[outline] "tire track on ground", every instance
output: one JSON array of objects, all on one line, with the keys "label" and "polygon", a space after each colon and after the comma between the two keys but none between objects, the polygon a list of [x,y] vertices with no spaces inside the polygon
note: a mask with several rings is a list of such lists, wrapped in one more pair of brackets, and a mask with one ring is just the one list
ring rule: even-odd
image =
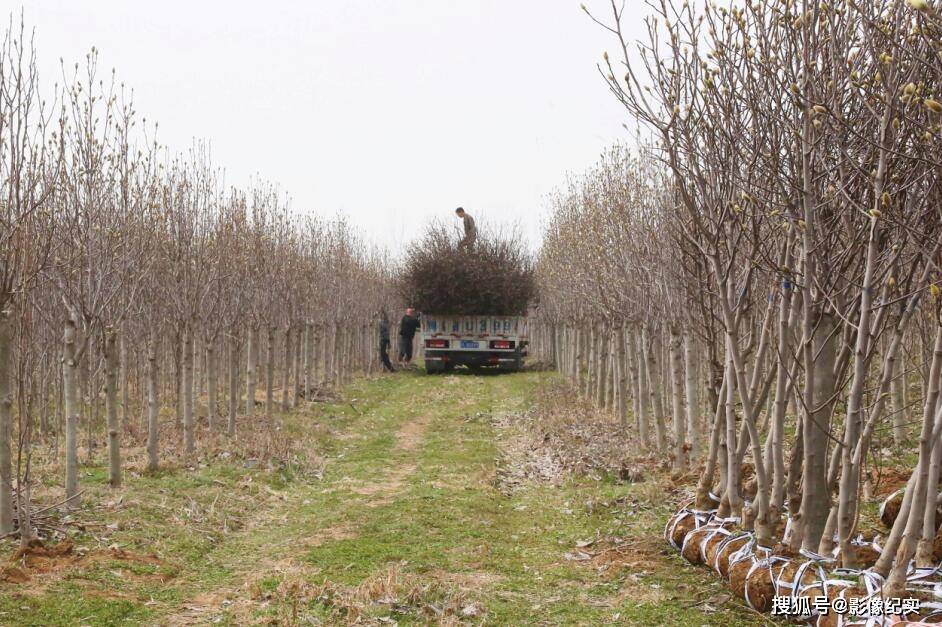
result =
[{"label": "tire track on ground", "polygon": [[[308,549],[330,542],[356,537],[356,525],[343,524],[335,527],[312,529],[312,534],[293,539],[276,547],[268,545],[269,552],[261,555],[255,553],[242,555],[237,564],[230,564],[239,583],[202,593],[183,603],[179,611],[158,619],[157,624],[174,626],[212,624],[224,616],[241,624],[252,622],[252,615],[264,601],[258,599],[259,582],[269,576],[302,576],[313,569],[298,558]],[[404,489],[408,479],[416,472],[418,452],[426,431],[435,416],[429,412],[424,412],[400,425],[394,435],[396,443],[390,452],[394,454],[405,454],[407,459],[398,463],[389,473],[380,473],[378,478],[345,489],[368,498],[366,506],[371,509],[392,503]],[[275,509],[261,511],[246,525],[245,530],[254,530],[278,520],[285,522],[293,515],[298,516],[297,506],[303,501],[303,494],[315,486],[305,485],[297,497]],[[318,484],[317,489],[324,489],[324,484]]]}]

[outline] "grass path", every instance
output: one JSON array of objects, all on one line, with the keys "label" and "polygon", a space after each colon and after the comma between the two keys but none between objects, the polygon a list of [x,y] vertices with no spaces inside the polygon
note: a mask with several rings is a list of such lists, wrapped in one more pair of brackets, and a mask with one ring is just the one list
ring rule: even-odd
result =
[{"label": "grass path", "polygon": [[[0,624],[44,625],[335,624],[425,624],[435,622],[502,625],[541,624],[734,625],[762,624],[762,620],[726,599],[722,587],[707,573],[686,567],[662,544],[661,527],[673,504],[663,501],[663,488],[656,479],[627,486],[611,480],[574,479],[562,487],[533,485],[506,498],[495,486],[498,451],[492,416],[527,409],[534,389],[550,374],[536,373],[481,377],[402,374],[357,382],[345,391],[344,402],[313,407],[284,416],[285,426],[324,457],[323,476],[257,468],[218,457],[195,468],[133,478],[117,498],[104,484],[104,469],[88,467],[89,503],[121,501],[98,509],[105,529],[76,538],[79,554],[36,573],[26,584],[0,583]],[[618,546],[599,539],[620,536]]]}]

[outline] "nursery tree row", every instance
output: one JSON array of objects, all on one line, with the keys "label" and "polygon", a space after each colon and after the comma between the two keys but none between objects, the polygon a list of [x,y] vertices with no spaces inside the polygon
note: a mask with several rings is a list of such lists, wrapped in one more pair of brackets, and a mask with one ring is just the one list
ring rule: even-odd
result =
[{"label": "nursery tree row", "polygon": [[[643,42],[627,41],[623,28],[636,6],[614,2],[606,15],[589,15],[611,36],[616,54],[605,54],[598,71],[643,134],[645,146],[633,151],[618,147],[555,196],[539,263],[541,346],[583,391],[622,414],[624,426],[681,472],[696,464],[703,468],[695,506],[740,519],[761,545],[830,556],[847,568],[869,567],[887,579],[887,595],[900,597],[911,564],[931,565],[942,449],[942,323],[940,305],[942,228],[942,17],[930,2],[886,0],[755,0],[725,5],[655,0]],[[889,452],[893,463],[912,450],[916,461],[896,520],[875,563],[861,563],[854,548],[871,467]]]},{"label": "nursery tree row", "polygon": [[29,523],[30,459],[37,442],[55,441],[62,467],[65,505],[76,506],[80,495],[80,456],[93,461],[96,449],[107,447],[110,485],[122,483],[122,448],[145,443],[148,469],[161,464],[161,437],[171,432],[170,446],[195,457],[202,433],[222,431],[238,439],[238,424],[274,424],[273,412],[293,407],[327,385],[343,382],[355,370],[371,370],[375,313],[390,300],[384,254],[366,245],[342,219],[299,218],[277,187],[259,180],[244,188],[228,185],[207,144],[197,142],[188,150],[176,154],[156,141],[156,126],[135,110],[131,89],[101,69],[94,49],[81,64],[62,67],[62,77],[39,77],[31,36],[22,24],[13,24],[4,35],[0,56],[0,456],[0,535],[17,528],[24,543],[34,536]]}]

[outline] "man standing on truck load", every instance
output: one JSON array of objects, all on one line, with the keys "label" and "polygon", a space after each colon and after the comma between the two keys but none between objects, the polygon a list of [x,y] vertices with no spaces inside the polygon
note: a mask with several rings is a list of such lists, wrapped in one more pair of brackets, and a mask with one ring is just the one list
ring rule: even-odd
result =
[{"label": "man standing on truck load", "polygon": [[413,345],[414,337],[420,323],[414,309],[410,307],[406,309],[406,314],[401,318],[399,329],[399,361],[407,365],[410,365],[413,355]]},{"label": "man standing on truck load", "polygon": [[395,372],[395,369],[391,363],[388,352],[390,345],[389,320],[386,311],[382,309],[380,316],[379,330],[380,340],[380,355],[383,366],[388,372]]},{"label": "man standing on truck load", "polygon": [[458,217],[463,220],[464,232],[464,237],[459,243],[459,248],[470,248],[475,242],[477,235],[476,225],[473,218],[461,207],[460,207],[455,210]]}]

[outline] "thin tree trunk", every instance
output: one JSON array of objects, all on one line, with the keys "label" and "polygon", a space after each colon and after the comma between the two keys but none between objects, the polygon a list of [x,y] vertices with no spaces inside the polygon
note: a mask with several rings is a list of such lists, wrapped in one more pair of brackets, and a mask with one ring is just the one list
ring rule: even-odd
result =
[{"label": "thin tree trunk", "polygon": [[246,384],[246,397],[245,406],[246,414],[250,417],[254,415],[256,399],[258,348],[258,327],[252,326],[249,330],[247,351]]},{"label": "thin tree trunk", "polygon": [[789,460],[786,487],[788,510],[788,518],[789,522],[783,538],[783,543],[796,553],[801,547],[803,525],[801,519],[801,495],[800,491],[801,485],[802,465],[804,457],[804,418],[798,418],[793,448]]},{"label": "thin tree trunk", "polygon": [[206,365],[208,392],[208,396],[207,421],[209,430],[213,431],[216,421],[218,409],[218,375],[217,352],[216,350],[217,344],[216,336],[206,341]]},{"label": "thin tree trunk", "polygon": [[727,380],[723,378],[716,404],[708,454],[704,469],[699,481],[696,496],[696,507],[701,510],[711,509],[712,503],[710,495],[714,475],[719,461],[721,468],[725,466],[725,458],[721,457],[721,441],[725,423],[725,395]]},{"label": "thin tree trunk", "polygon": [[148,396],[148,418],[147,422],[148,432],[147,442],[148,464],[148,470],[155,471],[159,468],[159,412],[160,408],[159,395],[158,344],[156,331],[153,331],[149,339],[148,346],[148,365],[147,374]]},{"label": "thin tree trunk", "polygon": [[618,381],[618,415],[621,429],[623,433],[627,433],[628,429],[628,369],[626,361],[626,353],[625,330],[623,327],[616,330],[616,373]]},{"label": "thin tree trunk", "polygon": [[[743,503],[740,494],[740,481],[741,471],[737,449],[736,408],[736,396],[737,384],[734,372],[735,367],[731,357],[727,357],[727,370],[726,377],[727,383],[725,405],[725,438],[727,451],[726,468],[726,475],[727,479],[725,497],[731,512],[735,516],[741,516],[741,512]],[[727,355],[731,355],[732,351],[729,347],[731,340],[727,336]]]},{"label": "thin tree trunk", "polygon": [[686,427],[687,418],[684,411],[683,402],[683,360],[681,352],[682,339],[681,332],[672,324],[670,328],[669,353],[669,359],[671,376],[672,410],[675,433],[675,450],[674,469],[680,472],[686,471],[688,465],[687,452],[688,454]]},{"label": "thin tree trunk", "polygon": [[598,334],[599,356],[598,381],[596,389],[596,404],[601,409],[605,409],[607,405],[607,394],[609,382],[609,361],[610,331],[608,326],[602,325]]},{"label": "thin tree trunk", "polygon": [[626,327],[626,335],[625,339],[626,351],[626,364],[630,378],[629,382],[631,394],[632,412],[635,418],[635,423],[640,435],[640,405],[642,392],[641,391],[639,377],[639,371],[636,354],[637,350],[634,336],[630,329]]},{"label": "thin tree trunk", "polygon": [[120,342],[121,401],[121,418],[120,422],[123,429],[127,430],[129,426],[129,391],[130,383],[129,360],[129,354],[127,337],[122,335]]},{"label": "thin tree trunk", "polygon": [[[281,407],[282,411],[288,411],[290,407],[290,403],[292,395],[290,390],[291,372],[292,370],[291,365],[294,358],[293,341],[293,326],[289,323],[285,332],[284,341],[284,355],[282,385],[282,392]],[[297,380],[299,374],[295,368],[295,379]]]},{"label": "thin tree trunk", "polygon": [[77,332],[75,320],[71,318],[65,321],[63,341],[63,380],[66,430],[65,437],[66,474],[65,487],[69,507],[77,507],[79,503],[78,490],[78,433],[81,407],[79,396],[79,360],[78,347],[76,341]]},{"label": "thin tree trunk", "polygon": [[659,333],[655,333],[654,338],[648,338],[647,327],[642,327],[642,342],[647,372],[648,391],[650,399],[650,406],[654,413],[657,450],[663,452],[666,448],[666,428],[663,404],[662,400],[658,362],[655,354],[659,352]]},{"label": "thin tree trunk", "polygon": [[596,335],[594,324],[586,330],[586,338],[587,350],[586,375],[584,383],[585,388],[582,392],[583,397],[591,400],[593,397],[592,391],[594,388],[597,366],[596,359],[597,345],[595,337]]},{"label": "thin tree trunk", "polygon": [[338,387],[342,385],[342,373],[344,357],[343,352],[343,343],[342,328],[340,324],[335,322],[334,327],[332,351],[333,370],[332,374],[334,383]]},{"label": "thin tree trunk", "polygon": [[193,330],[187,324],[183,329],[183,396],[184,400],[183,419],[184,453],[189,455],[195,452],[195,443],[193,405],[194,381],[193,346]]},{"label": "thin tree trunk", "polygon": [[942,377],[942,326],[937,326],[932,360],[926,394],[920,438],[918,463],[914,472],[915,480],[911,488],[907,487],[907,492],[912,492],[912,498],[904,530],[886,584],[887,595],[891,598],[905,596],[906,578],[910,562],[916,551],[923,527],[928,490],[937,486],[938,476],[930,478],[929,473],[932,450],[942,428],[942,411],[936,411],[940,390],[940,377]]},{"label": "thin tree trunk", "polygon": [[933,444],[928,472],[929,482],[926,492],[926,501],[924,509],[922,535],[917,546],[916,555],[916,566],[928,568],[936,565],[933,557],[934,545],[937,531],[936,510],[938,503],[938,478],[940,474],[940,466],[942,466],[942,438],[937,438]]},{"label": "thin tree trunk", "polygon": [[240,349],[238,339],[235,334],[231,334],[229,340],[229,406],[227,428],[227,434],[234,437],[236,429],[236,422],[240,398],[240,392],[241,388],[239,380],[240,364]]},{"label": "thin tree trunk", "polygon": [[302,387],[301,371],[303,367],[304,353],[304,347],[302,344],[302,334],[299,326],[293,346],[292,350],[293,368],[295,375],[291,403],[296,407],[300,406],[302,399],[307,397],[308,391]]},{"label": "thin tree trunk", "polygon": [[699,369],[699,357],[696,340],[688,332],[684,337],[683,343],[684,353],[684,380],[686,400],[686,414],[688,437],[690,444],[690,455],[693,460],[698,460],[701,455],[701,420],[699,415],[700,407],[700,399],[697,373]]},{"label": "thin tree trunk", "polygon": [[892,420],[894,444],[901,446],[906,443],[906,427],[911,419],[906,397],[906,384],[905,365],[901,356],[898,352],[893,358],[893,377],[892,384],[893,416]]},{"label": "thin tree trunk", "polygon": [[121,475],[120,428],[117,403],[117,392],[119,369],[119,360],[116,331],[108,328],[105,333],[104,341],[106,377],[106,412],[108,432],[109,470],[109,482],[112,487],[120,487],[122,479]]},{"label": "thin tree trunk", "polygon": [[275,342],[275,329],[272,325],[267,328],[266,343],[266,402],[265,407],[266,415],[266,419],[271,420],[273,416],[274,408],[274,396]]},{"label": "thin tree trunk", "polygon": [[[791,281],[786,278],[783,282],[778,323],[778,351],[779,365],[776,375],[776,387],[770,428],[771,440],[771,459],[773,474],[771,502],[771,510],[774,516],[779,515],[784,504],[786,481],[786,472],[784,452],[784,430],[788,397],[794,377],[789,378],[789,372],[784,361],[791,356],[790,338],[790,319],[793,310],[792,287]],[[783,259],[789,259],[787,249]],[[797,370],[793,369],[793,375],[797,375]]]},{"label": "thin tree trunk", "polygon": [[315,371],[317,359],[315,340],[314,327],[311,322],[306,322],[304,326],[304,334],[303,338],[304,348],[304,368],[303,391],[303,397],[306,399],[310,398],[316,375]]},{"label": "thin tree trunk", "polygon": [[617,348],[615,344],[614,330],[610,328],[606,338],[608,358],[608,375],[606,383],[606,410],[614,413],[619,394],[619,369],[617,363]]},{"label": "thin tree trunk", "polygon": [[582,390],[584,385],[586,358],[586,330],[581,327],[575,327],[573,334],[573,340],[575,344],[575,354],[574,367],[575,375],[574,380],[577,390]]},{"label": "thin tree trunk", "polygon": [[9,533],[13,531],[14,509],[12,486],[12,459],[11,448],[13,413],[12,359],[12,319],[9,311],[0,311],[0,533]]},{"label": "thin tree trunk", "polygon": [[184,388],[183,378],[184,360],[183,355],[184,351],[183,346],[185,330],[178,328],[175,338],[174,347],[174,359],[175,363],[174,382],[176,404],[175,425],[178,430],[183,426],[183,415],[185,411]]},{"label": "thin tree trunk", "polygon": [[639,385],[638,394],[639,402],[638,423],[639,433],[642,443],[646,447],[650,445],[649,440],[648,413],[650,396],[649,392],[648,369],[648,364],[644,356],[644,339],[643,332],[637,335],[638,347],[633,356],[637,360],[639,375]]},{"label": "thin tree trunk", "polygon": [[40,428],[41,436],[49,432],[49,425],[48,420],[51,400],[49,394],[49,380],[48,373],[49,365],[47,361],[44,366],[44,373],[42,378],[41,391],[41,397],[42,401],[40,415]]}]

